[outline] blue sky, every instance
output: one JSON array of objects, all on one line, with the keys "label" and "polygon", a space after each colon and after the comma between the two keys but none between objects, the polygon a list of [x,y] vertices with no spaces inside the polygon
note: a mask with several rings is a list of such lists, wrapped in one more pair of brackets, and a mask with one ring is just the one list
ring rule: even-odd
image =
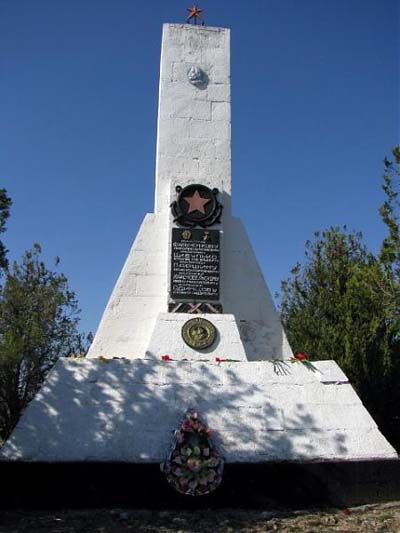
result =
[{"label": "blue sky", "polygon": [[[35,0],[0,0],[0,186],[5,186],[15,203],[4,239],[12,258],[17,258],[35,242],[39,242],[49,263],[57,255],[81,304],[83,329],[94,331],[144,214],[153,211],[157,97],[162,22],[183,22],[191,2],[168,0],[146,2],[139,0]],[[399,140],[399,3],[394,0],[205,0],[198,4],[204,9],[207,25],[231,27],[233,200],[234,213],[243,219],[269,286],[273,294],[296,261],[303,259],[304,243],[315,230],[346,223],[350,229],[362,230],[369,246],[376,249],[385,232],[376,210],[384,198],[380,188],[383,158]]]}]

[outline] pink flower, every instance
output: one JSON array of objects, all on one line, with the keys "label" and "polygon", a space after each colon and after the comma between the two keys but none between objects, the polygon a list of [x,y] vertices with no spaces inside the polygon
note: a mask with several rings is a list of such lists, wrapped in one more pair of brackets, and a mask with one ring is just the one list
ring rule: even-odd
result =
[{"label": "pink flower", "polygon": [[304,360],[308,360],[308,354],[305,352],[300,352],[294,355],[295,359],[297,359],[301,361]]},{"label": "pink flower", "polygon": [[188,431],[192,429],[192,422],[190,420],[187,420],[183,421],[181,428],[184,432]]},{"label": "pink flower", "polygon": [[161,355],[161,360],[164,361],[170,361],[172,360],[170,356],[168,355],[163,355],[162,357]]},{"label": "pink flower", "polygon": [[194,472],[198,472],[201,468],[201,462],[199,459],[195,458],[189,458],[187,461],[187,465],[190,470]]}]

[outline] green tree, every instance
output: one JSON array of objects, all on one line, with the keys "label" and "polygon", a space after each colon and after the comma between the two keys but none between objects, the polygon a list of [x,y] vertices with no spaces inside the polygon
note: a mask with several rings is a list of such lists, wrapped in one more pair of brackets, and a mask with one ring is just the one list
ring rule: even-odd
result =
[{"label": "green tree", "polygon": [[[10,198],[8,197],[7,192],[4,188],[0,188],[0,234],[5,232],[6,228],[6,222],[10,214],[10,209],[12,202]],[[0,274],[8,267],[7,250],[3,242],[0,239]]]},{"label": "green tree", "polygon": [[400,396],[398,384],[400,377],[400,241],[398,219],[398,194],[396,190],[396,182],[400,174],[400,147],[393,149],[394,162],[385,159],[383,188],[386,198],[380,209],[380,215],[388,231],[377,256],[367,249],[360,234],[348,232],[346,228],[332,228],[321,233],[316,233],[312,242],[306,243],[305,261],[303,265],[298,264],[292,269],[290,277],[282,282],[281,302],[280,306],[282,320],[294,351],[307,351],[312,359],[335,359],[343,369],[380,425],[391,439],[400,442],[400,434],[397,427],[400,408]]},{"label": "green tree", "polygon": [[86,349],[84,337],[78,333],[79,309],[74,292],[69,289],[67,278],[61,273],[47,268],[40,256],[41,252],[40,246],[35,244],[32,250],[25,252],[21,264],[14,262],[7,273],[4,285],[0,290],[0,440],[6,438],[16,423],[22,411],[41,385],[47,372],[59,357],[85,353]]}]

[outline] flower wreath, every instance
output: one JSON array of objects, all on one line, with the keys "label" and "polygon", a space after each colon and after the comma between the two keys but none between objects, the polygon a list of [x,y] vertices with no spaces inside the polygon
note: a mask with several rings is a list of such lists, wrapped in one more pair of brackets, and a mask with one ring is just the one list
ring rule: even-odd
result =
[{"label": "flower wreath", "polygon": [[171,453],[165,463],[160,466],[165,474],[168,482],[177,491],[186,495],[196,496],[208,494],[217,488],[221,482],[224,462],[210,439],[212,432],[200,419],[196,410],[188,410],[179,428],[175,432],[175,438]]}]

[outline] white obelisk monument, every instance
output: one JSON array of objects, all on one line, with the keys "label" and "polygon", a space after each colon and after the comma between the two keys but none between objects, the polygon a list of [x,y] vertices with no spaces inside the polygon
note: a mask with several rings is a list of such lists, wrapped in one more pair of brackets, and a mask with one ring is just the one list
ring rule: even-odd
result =
[{"label": "white obelisk monument", "polygon": [[290,348],[244,228],[231,213],[231,163],[230,30],[184,24],[165,24],[163,28],[157,136],[155,212],[146,215],[107,305],[87,359],[58,361],[0,453],[2,459],[28,461],[117,461],[154,463],[164,460],[169,449],[172,430],[176,428],[184,412],[191,407],[199,410],[214,430],[217,443],[227,462],[355,460],[398,457],[395,451],[384,438],[339,367],[332,360],[308,363],[293,362]]},{"label": "white obelisk monument", "polygon": [[[175,188],[199,184],[219,191],[219,200],[223,207],[220,223],[210,225],[221,233],[220,286],[218,303],[222,306],[223,314],[213,316],[220,334],[218,342],[201,356],[212,359],[218,356],[244,360],[255,360],[273,358],[287,358],[292,355],[270,295],[241,221],[231,216],[231,97],[230,68],[230,29],[202,27],[186,24],[166,24],[163,29],[159,97],[156,164],[155,212],[147,215],[139,231],[118,281],[110,298],[88,356],[139,358],[167,353],[176,358],[198,357],[198,353],[182,342],[180,330],[188,315],[168,313],[168,305],[171,301],[171,230],[174,224],[170,206],[176,197]],[[203,301],[192,298],[191,303]]]}]

